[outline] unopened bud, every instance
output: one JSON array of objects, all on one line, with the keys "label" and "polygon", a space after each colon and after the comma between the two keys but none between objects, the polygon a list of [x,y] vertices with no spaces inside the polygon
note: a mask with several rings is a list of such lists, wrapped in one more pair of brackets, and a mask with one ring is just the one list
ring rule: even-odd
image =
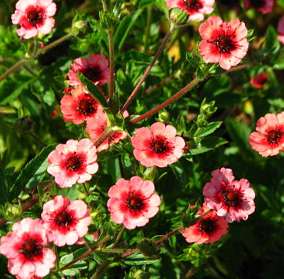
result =
[{"label": "unopened bud", "polygon": [[30,129],[32,124],[32,120],[27,118],[29,117],[27,116],[25,116],[21,118],[16,121],[15,125],[16,129],[23,133],[28,132]]},{"label": "unopened bud", "polygon": [[212,101],[208,104],[206,104],[202,105],[200,110],[201,114],[203,114],[209,117],[210,116],[216,112],[217,108],[218,107],[214,107],[215,101]]},{"label": "unopened bud", "polygon": [[187,23],[189,16],[187,12],[180,9],[176,7],[171,9],[170,8],[169,15],[169,20],[178,25],[182,25]]},{"label": "unopened bud", "polygon": [[150,277],[148,273],[142,270],[137,270],[134,275],[134,278],[137,279],[150,279]]},{"label": "unopened bud", "polygon": [[78,37],[82,37],[83,36],[87,33],[88,27],[89,27],[87,22],[82,20],[79,20],[72,23],[72,33]]},{"label": "unopened bud", "polygon": [[159,254],[159,252],[156,244],[152,240],[144,238],[138,243],[137,247],[144,256],[149,257],[154,256]]}]

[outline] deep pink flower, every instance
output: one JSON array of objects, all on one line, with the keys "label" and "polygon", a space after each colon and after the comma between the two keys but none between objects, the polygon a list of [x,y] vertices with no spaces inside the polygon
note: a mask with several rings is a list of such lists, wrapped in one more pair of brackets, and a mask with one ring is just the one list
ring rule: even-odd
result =
[{"label": "deep pink flower", "polygon": [[[96,142],[102,134],[103,134],[107,127],[107,117],[105,113],[100,113],[95,116],[95,117],[88,119],[86,129],[86,131],[89,135],[92,141]],[[99,152],[108,149],[110,146],[119,142],[127,137],[127,133],[123,131],[119,131],[112,134],[97,148],[98,153]]]},{"label": "deep pink flower", "polygon": [[223,22],[220,18],[215,16],[212,16],[207,19],[207,21],[201,24],[199,28],[199,32],[201,36],[204,40],[199,44],[199,51],[203,57],[204,61],[207,63],[220,63],[220,67],[226,70],[230,69],[232,66],[236,66],[242,59],[246,55],[249,45],[246,36],[249,34],[244,22],[240,22],[238,18],[230,20],[229,22]]},{"label": "deep pink flower", "polygon": [[31,279],[32,276],[43,277],[49,274],[51,267],[52,269],[55,265],[56,256],[52,250],[43,247],[48,244],[48,239],[44,228],[42,224],[42,220],[29,218],[25,218],[13,225],[12,230],[7,236],[3,236],[1,239],[0,253],[8,258],[8,269],[10,273],[22,279]]},{"label": "deep pink flower", "polygon": [[254,87],[259,89],[263,88],[264,84],[267,82],[268,78],[268,74],[266,72],[262,72],[262,73],[257,75],[250,80],[250,84]]},{"label": "deep pink flower", "polygon": [[148,223],[150,218],[156,215],[159,209],[160,201],[160,197],[154,193],[155,188],[154,183],[148,180],[144,180],[138,176],[134,176],[128,181],[122,178],[118,180],[116,184],[109,189],[108,194],[110,198],[107,203],[108,209],[110,211],[112,220],[116,223],[120,224],[122,223],[128,229],[133,229],[137,227],[141,227]]},{"label": "deep pink flower", "polygon": [[256,132],[251,133],[249,137],[249,141],[253,149],[257,151],[260,155],[264,157],[277,155],[284,147],[284,111],[276,115],[270,113],[262,117],[257,121]]},{"label": "deep pink flower", "polygon": [[255,196],[254,190],[250,186],[249,180],[243,179],[239,180],[241,181],[234,180],[233,174],[231,169],[221,168],[223,169],[212,171],[212,180],[204,185],[203,193],[205,197],[205,203],[208,208],[216,210],[216,213],[218,216],[225,217],[226,221],[230,222],[243,220],[247,220],[248,216],[249,215],[254,212],[255,208],[254,200]]},{"label": "deep pink flower", "polygon": [[274,2],[274,0],[244,0],[244,6],[245,10],[249,9],[253,7],[262,13],[265,14],[271,13],[273,8]]},{"label": "deep pink flower", "polygon": [[77,71],[81,73],[94,83],[96,85],[101,85],[109,82],[110,80],[110,70],[108,66],[108,61],[104,55],[94,54],[93,54],[86,59],[82,58],[79,58],[75,59],[71,65],[71,69],[68,76],[70,85],[74,86],[77,85],[82,84],[77,76]]},{"label": "deep pink flower", "polygon": [[[216,211],[212,211],[212,212],[206,215],[202,218],[195,224],[185,229],[182,234],[186,239],[187,242],[191,243],[193,242],[199,244],[206,243],[210,243],[218,241],[221,237],[223,235],[227,234],[228,222],[222,217],[216,216]],[[198,210],[197,214],[200,215],[204,213],[209,210],[205,204]]]},{"label": "deep pink flower", "polygon": [[55,181],[61,188],[70,187],[76,183],[82,183],[91,179],[93,174],[98,171],[98,165],[96,161],[97,157],[96,152],[96,148],[93,144],[90,139],[85,138],[79,141],[75,140],[68,140],[65,144],[61,144],[57,145],[56,149],[49,154],[48,159],[48,163],[50,164],[47,169],[48,173],[55,177]]},{"label": "deep pink flower", "polygon": [[277,30],[279,35],[278,34],[277,38],[282,44],[284,44],[284,16],[282,16],[279,21],[278,24]]},{"label": "deep pink flower", "polygon": [[80,124],[95,116],[98,113],[103,111],[102,107],[91,95],[87,93],[83,85],[80,85],[75,88],[71,90],[71,95],[64,95],[62,99],[61,98],[61,103],[60,107],[62,112],[64,116],[64,121],[71,121],[75,124]]},{"label": "deep pink flower", "polygon": [[169,8],[173,8],[177,7],[184,11],[188,11],[187,12],[190,16],[189,15],[189,20],[194,21],[192,20],[202,21],[204,18],[204,14],[210,14],[214,11],[213,7],[215,0],[167,0],[167,4]]},{"label": "deep pink flower", "polygon": [[46,1],[38,0],[19,0],[16,5],[16,9],[15,13],[11,16],[13,24],[20,24],[21,28],[16,31],[19,36],[23,36],[23,38],[28,39],[35,36],[39,33],[43,34],[47,34],[51,32],[52,27],[54,26],[55,20],[51,17],[55,14],[56,10],[56,4],[51,1],[53,0],[44,0]]},{"label": "deep pink flower", "polygon": [[70,202],[69,198],[59,195],[54,198],[43,205],[43,211],[41,217],[44,222],[44,226],[47,232],[48,237],[51,242],[58,246],[71,245],[75,244],[79,240],[87,234],[88,230],[88,226],[91,222],[91,218],[89,214],[89,211],[85,202],[80,200],[75,200]]},{"label": "deep pink flower", "polygon": [[143,165],[147,167],[151,167],[155,166],[162,167],[166,167],[166,166],[176,162],[182,155],[185,142],[182,137],[176,135],[176,130],[173,126],[164,124],[160,122],[155,122],[157,123],[152,124],[150,129],[145,127],[140,128],[136,130],[135,135],[131,139],[132,144],[134,148],[134,155],[137,160]]}]

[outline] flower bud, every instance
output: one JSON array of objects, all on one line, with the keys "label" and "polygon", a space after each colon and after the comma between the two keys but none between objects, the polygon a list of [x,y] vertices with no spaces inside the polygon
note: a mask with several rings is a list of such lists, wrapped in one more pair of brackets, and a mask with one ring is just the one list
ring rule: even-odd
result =
[{"label": "flower bud", "polygon": [[218,107],[214,107],[215,101],[212,101],[208,104],[204,104],[202,105],[200,110],[201,114],[205,114],[204,115],[209,117],[210,116],[216,112],[217,108]]},{"label": "flower bud", "polygon": [[169,20],[178,25],[182,25],[187,23],[189,16],[187,12],[180,9],[176,7],[171,9],[170,8],[169,15]]},{"label": "flower bud", "polygon": [[82,37],[87,33],[88,27],[89,27],[87,22],[82,20],[77,20],[79,21],[74,21],[72,24],[72,33],[78,37]]},{"label": "flower bud", "polygon": [[16,129],[23,133],[27,132],[31,129],[32,121],[31,119],[28,119],[28,116],[25,116],[21,118],[16,121],[15,125]]},{"label": "flower bud", "polygon": [[150,279],[150,277],[148,273],[142,270],[137,270],[134,275],[134,278],[137,279]]},{"label": "flower bud", "polygon": [[144,238],[138,243],[137,247],[140,251],[145,257],[149,257],[153,256],[158,255],[159,252],[156,244],[152,240]]}]

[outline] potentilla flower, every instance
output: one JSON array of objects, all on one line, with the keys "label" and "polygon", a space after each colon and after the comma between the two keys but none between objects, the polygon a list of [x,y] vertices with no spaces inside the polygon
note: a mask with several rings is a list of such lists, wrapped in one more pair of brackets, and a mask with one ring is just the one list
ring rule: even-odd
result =
[{"label": "potentilla flower", "polygon": [[278,34],[277,38],[282,44],[284,44],[284,16],[282,16],[279,21],[278,24],[277,30],[279,35]]},{"label": "potentilla flower", "polygon": [[215,0],[167,0],[167,4],[169,8],[173,8],[177,7],[184,11],[185,11],[190,15],[188,20],[194,21],[192,20],[202,21],[204,18],[204,14],[210,14],[214,11],[213,7]]},{"label": "potentilla flower", "polygon": [[68,76],[70,85],[74,86],[77,85],[81,84],[81,83],[77,75],[77,71],[81,73],[90,80],[96,85],[101,85],[109,82],[110,80],[110,70],[108,66],[108,61],[104,55],[96,54],[92,54],[92,55],[87,58],[88,59],[80,58],[75,59],[71,65],[71,69]]},{"label": "potentilla flower", "polygon": [[254,87],[259,89],[263,88],[264,84],[267,82],[268,78],[268,74],[266,72],[262,72],[262,73],[257,75],[250,80],[250,84]]},{"label": "potentilla flower", "polygon": [[48,163],[50,164],[47,169],[48,173],[55,177],[55,181],[61,188],[70,187],[76,183],[82,183],[91,180],[93,174],[98,171],[98,165],[96,161],[97,157],[96,152],[96,148],[90,139],[85,138],[79,141],[75,140],[68,140],[65,144],[61,144],[57,145],[56,149],[49,154],[48,159]]},{"label": "potentilla flower", "polygon": [[248,216],[249,215],[254,212],[255,208],[254,200],[255,196],[254,190],[250,186],[249,181],[245,179],[235,180],[232,174],[232,170],[223,168],[220,170],[216,170],[212,173],[212,177],[211,181],[204,186],[203,193],[205,197],[205,204],[208,208],[216,210],[216,214],[221,217],[225,217],[226,221],[230,222],[243,220],[247,220]]},{"label": "potentilla flower", "polygon": [[103,107],[88,93],[86,91],[83,85],[80,85],[75,88],[71,90],[71,95],[64,95],[60,103],[61,103],[60,107],[64,117],[64,121],[71,121],[75,124],[80,124],[95,116],[98,112],[99,113],[103,112]]},{"label": "potentilla flower", "polygon": [[162,167],[166,167],[166,166],[176,162],[182,155],[185,142],[182,137],[176,135],[176,130],[173,126],[164,124],[160,122],[155,122],[157,123],[152,124],[150,129],[145,127],[140,128],[136,130],[135,135],[131,139],[132,144],[134,148],[134,155],[137,160],[143,165],[147,167],[151,167],[155,166]]},{"label": "potentilla flower", "polygon": [[246,36],[248,35],[248,31],[244,23],[239,21],[239,19],[234,19],[227,22],[223,22],[220,18],[215,16],[212,16],[207,19],[207,21],[201,24],[199,28],[199,32],[201,36],[204,40],[199,44],[199,51],[203,57],[204,61],[207,63],[220,63],[220,67],[226,70],[230,69],[233,65],[234,66],[238,65],[242,59],[246,55],[249,45]]},{"label": "potentilla flower", "polygon": [[[107,128],[107,117],[105,113],[100,113],[95,116],[96,117],[90,118],[88,119],[86,127],[86,131],[93,142],[96,142],[104,132]],[[107,150],[111,145],[116,144],[127,137],[127,133],[123,131],[119,131],[110,135],[97,149],[98,152],[105,150]]]},{"label": "potentilla flower", "polygon": [[[197,223],[185,229],[182,234],[186,239],[187,242],[191,243],[193,242],[199,244],[206,243],[210,243],[218,241],[221,237],[223,235],[227,234],[228,223],[223,217],[219,217],[216,213],[216,211],[212,211],[199,220]],[[198,210],[197,214],[200,215],[208,211],[209,209],[205,204]]]},{"label": "potentilla flower", "polygon": [[13,24],[20,24],[21,28],[16,31],[19,36],[23,36],[23,38],[28,39],[35,36],[39,33],[43,34],[47,34],[51,32],[51,30],[55,23],[55,21],[52,17],[56,11],[56,4],[51,1],[53,0],[46,0],[44,1],[40,0],[19,0],[16,5],[16,9],[15,13],[11,16]]},{"label": "potentilla flower", "polygon": [[253,7],[262,13],[265,14],[271,13],[273,8],[274,2],[274,0],[244,0],[244,6],[245,10],[249,9]]},{"label": "potentilla flower", "polygon": [[48,239],[41,220],[37,219],[25,218],[13,225],[12,230],[7,236],[3,236],[1,239],[0,253],[8,258],[8,269],[10,273],[22,279],[30,279],[34,276],[39,277],[43,277],[49,274],[51,267],[52,269],[55,265],[56,256],[52,250],[43,247],[48,244]]},{"label": "potentilla flower", "polygon": [[122,178],[118,180],[116,184],[109,189],[108,194],[110,198],[107,203],[108,209],[111,214],[111,218],[115,223],[122,224],[128,229],[133,229],[137,227],[141,227],[145,225],[149,222],[149,218],[151,218],[156,215],[159,209],[160,202],[160,197],[154,193],[155,188],[154,183],[148,180],[144,180],[138,176],[134,176],[129,181]]},{"label": "potentilla flower", "polygon": [[271,113],[267,114],[263,117],[260,118],[257,122],[256,128],[256,132],[251,133],[249,137],[249,141],[253,149],[257,151],[260,155],[264,157],[277,155],[280,151],[284,149],[284,111],[276,115]]},{"label": "potentilla flower", "polygon": [[44,222],[44,226],[47,232],[48,237],[51,242],[60,247],[66,245],[72,245],[78,242],[78,240],[86,235],[88,231],[88,226],[91,222],[91,218],[86,204],[84,201],[78,200],[70,201],[68,197],[64,197],[60,195],[54,198],[43,205],[43,211],[41,217]]}]

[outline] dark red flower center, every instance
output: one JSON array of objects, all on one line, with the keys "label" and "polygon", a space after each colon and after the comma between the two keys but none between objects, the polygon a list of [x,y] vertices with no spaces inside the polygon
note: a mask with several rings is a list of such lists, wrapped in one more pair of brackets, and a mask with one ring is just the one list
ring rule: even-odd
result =
[{"label": "dark red flower center", "polygon": [[215,229],[215,221],[214,221],[210,219],[201,219],[199,222],[199,230],[206,233],[210,233],[214,231]]},{"label": "dark red flower center", "polygon": [[187,9],[192,9],[190,10],[198,11],[203,8],[203,4],[198,0],[184,0],[185,5]]},{"label": "dark red flower center", "polygon": [[225,187],[221,193],[221,194],[223,197],[223,203],[228,206],[238,206],[241,200],[242,194],[237,190],[236,190],[232,187],[227,187],[226,189]]},{"label": "dark red flower center", "polygon": [[143,201],[143,199],[136,195],[134,195],[131,193],[128,197],[127,201],[126,202],[128,206],[131,210],[134,210],[141,211],[142,207],[144,206]]},{"label": "dark red flower center", "polygon": [[95,112],[96,112],[97,108],[97,103],[88,96],[85,97],[85,98],[81,100],[78,104],[77,110],[86,116],[91,114]]},{"label": "dark red flower center", "polygon": [[278,143],[278,142],[282,137],[284,133],[278,129],[274,129],[276,130],[271,130],[268,132],[267,139],[269,143],[269,144]]},{"label": "dark red flower center", "polygon": [[62,211],[60,212],[56,215],[55,220],[56,224],[60,226],[65,226],[63,227],[70,225],[70,222],[71,224],[73,218],[71,217],[69,212],[65,211]]},{"label": "dark red flower center", "polygon": [[74,156],[72,156],[67,159],[66,164],[67,168],[73,171],[76,171],[81,167],[82,163],[81,158],[76,155]]},{"label": "dark red flower center", "polygon": [[96,82],[100,77],[101,71],[98,67],[95,67],[91,68],[87,68],[82,71],[82,74],[86,77],[93,82]]},{"label": "dark red flower center", "polygon": [[25,256],[29,258],[40,255],[42,252],[43,245],[39,244],[37,240],[33,239],[29,239],[24,242],[21,251],[19,252],[25,255]]},{"label": "dark red flower center", "polygon": [[28,9],[27,13],[26,14],[27,19],[30,23],[32,25],[35,27],[38,24],[42,24],[43,20],[43,12],[42,10],[35,7],[34,8]]},{"label": "dark red flower center", "polygon": [[249,0],[250,3],[252,3],[250,4],[256,8],[260,8],[264,6],[265,4],[265,0]]},{"label": "dark red flower center", "polygon": [[165,138],[158,136],[156,136],[156,138],[152,140],[151,145],[151,147],[150,147],[155,153],[159,154],[161,153],[165,153],[169,152],[170,148],[169,143]]},{"label": "dark red flower center", "polygon": [[210,43],[212,43],[216,45],[219,50],[220,53],[228,53],[232,50],[234,49],[234,45],[231,39],[231,36],[229,35],[220,35],[220,36],[215,38],[215,40]]}]

